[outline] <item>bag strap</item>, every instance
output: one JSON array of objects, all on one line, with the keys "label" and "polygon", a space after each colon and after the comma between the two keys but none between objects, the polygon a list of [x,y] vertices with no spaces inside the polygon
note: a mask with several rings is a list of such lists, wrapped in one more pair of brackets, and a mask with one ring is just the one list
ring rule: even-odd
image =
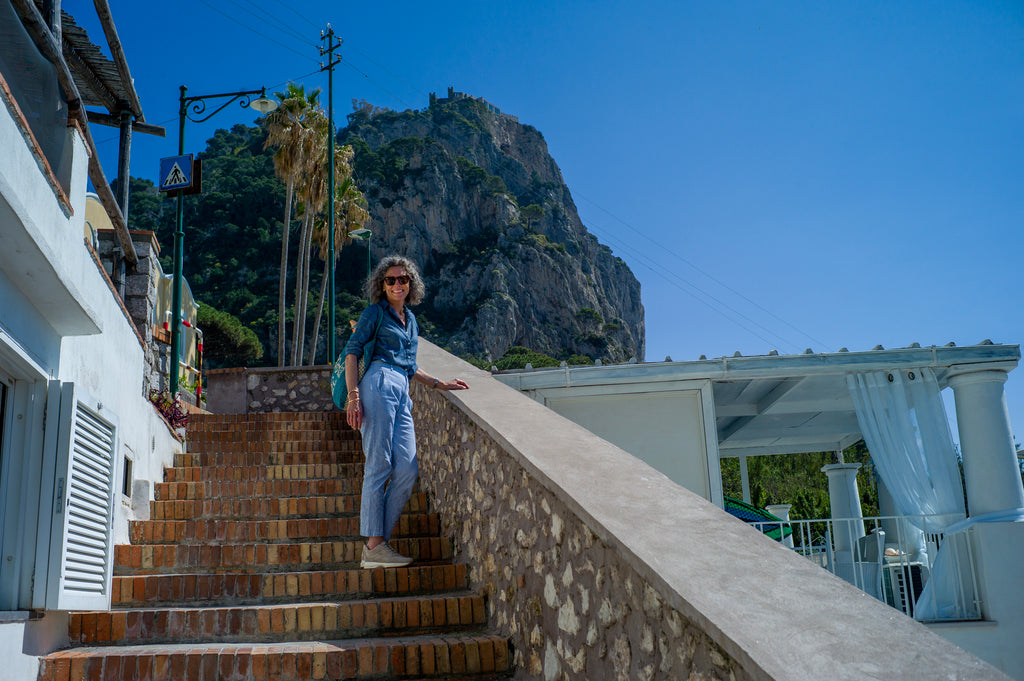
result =
[{"label": "bag strap", "polygon": [[382,325],[384,312],[382,305],[378,303],[378,314],[377,321],[375,326],[373,338],[375,340],[377,336]]}]

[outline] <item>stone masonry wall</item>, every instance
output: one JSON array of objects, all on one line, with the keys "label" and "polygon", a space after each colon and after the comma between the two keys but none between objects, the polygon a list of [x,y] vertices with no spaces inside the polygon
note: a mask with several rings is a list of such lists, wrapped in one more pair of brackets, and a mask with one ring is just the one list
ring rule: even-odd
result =
[{"label": "stone masonry wall", "polygon": [[264,413],[333,411],[334,407],[330,387],[331,368],[328,364],[309,367],[275,367],[212,369],[206,371],[206,385],[207,409],[213,413]]},{"label": "stone masonry wall", "polygon": [[469,562],[472,586],[487,595],[490,625],[512,637],[517,678],[551,681],[682,679],[709,681],[744,681],[752,678],[699,628],[675,609],[613,549],[601,541],[559,498],[558,494],[546,488],[497,442],[441,395],[414,383],[414,407],[422,486],[433,496],[434,506],[442,516],[443,534],[452,537],[457,559]]},{"label": "stone masonry wall", "polygon": [[330,390],[331,366],[317,366],[313,367],[251,368],[246,370],[247,413],[266,412],[302,412],[331,411],[334,407]]}]

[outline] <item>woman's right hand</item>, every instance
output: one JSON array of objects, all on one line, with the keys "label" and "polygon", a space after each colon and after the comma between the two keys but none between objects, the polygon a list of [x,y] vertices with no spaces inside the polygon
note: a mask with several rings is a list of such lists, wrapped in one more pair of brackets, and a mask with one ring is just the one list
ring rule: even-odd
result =
[{"label": "woman's right hand", "polygon": [[349,393],[349,398],[346,407],[346,419],[349,426],[356,430],[360,430],[363,417],[361,403],[359,399],[358,392]]}]

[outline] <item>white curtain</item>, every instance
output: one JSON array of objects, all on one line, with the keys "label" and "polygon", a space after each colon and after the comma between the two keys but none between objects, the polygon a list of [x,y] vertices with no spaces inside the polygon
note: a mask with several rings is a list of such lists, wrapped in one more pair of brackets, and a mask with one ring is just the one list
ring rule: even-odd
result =
[{"label": "white curtain", "polygon": [[[953,442],[937,382],[932,371],[928,368],[856,373],[846,378],[861,430],[877,471],[892,495],[897,511],[926,532],[936,534],[965,517],[964,494]],[[976,616],[974,594],[965,594],[960,565],[963,548],[954,541],[943,543],[934,559],[929,580],[914,611],[919,619],[962,618]]]},{"label": "white curtain", "polygon": [[963,489],[953,442],[937,382],[930,368],[858,373],[847,376],[848,387],[855,406],[858,422],[877,471],[891,493],[898,512],[903,515],[946,515],[941,519],[929,519],[923,528],[926,532],[935,533],[965,516]]}]

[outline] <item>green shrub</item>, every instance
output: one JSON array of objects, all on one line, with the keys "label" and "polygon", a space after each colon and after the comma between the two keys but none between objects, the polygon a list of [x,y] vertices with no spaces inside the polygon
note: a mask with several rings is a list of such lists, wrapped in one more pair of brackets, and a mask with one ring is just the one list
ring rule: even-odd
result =
[{"label": "green shrub", "polygon": [[602,315],[594,309],[587,307],[582,307],[575,315],[576,319],[582,322],[589,322],[599,324],[604,321]]},{"label": "green shrub", "polygon": [[531,364],[534,368],[559,366],[559,360],[544,354],[529,349],[522,346],[512,346],[495,364],[499,370],[522,369],[527,363]]},{"label": "green shrub", "polygon": [[198,325],[203,334],[204,344],[204,364],[212,368],[225,367],[248,366],[262,358],[264,350],[255,332],[246,326],[237,318],[229,313],[220,311],[209,305],[203,304],[199,308],[197,318]]}]

